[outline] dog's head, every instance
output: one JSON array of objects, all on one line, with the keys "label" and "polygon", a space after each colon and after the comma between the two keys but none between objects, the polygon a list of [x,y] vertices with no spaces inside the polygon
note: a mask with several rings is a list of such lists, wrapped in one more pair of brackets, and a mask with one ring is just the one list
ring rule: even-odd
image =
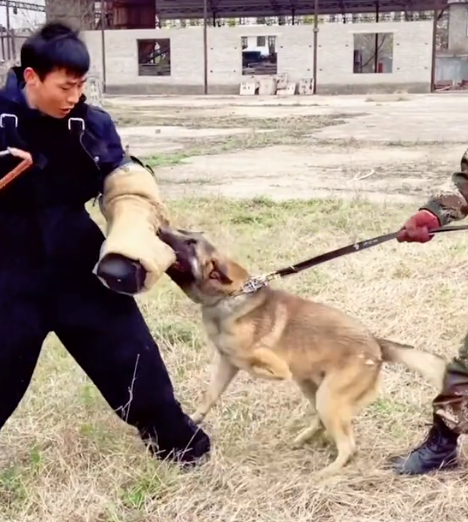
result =
[{"label": "dog's head", "polygon": [[201,233],[166,227],[161,227],[158,234],[159,238],[173,249],[176,254],[176,263],[165,272],[193,302],[207,306],[214,305],[222,299],[241,290],[250,277],[247,271],[234,261],[221,254]]}]

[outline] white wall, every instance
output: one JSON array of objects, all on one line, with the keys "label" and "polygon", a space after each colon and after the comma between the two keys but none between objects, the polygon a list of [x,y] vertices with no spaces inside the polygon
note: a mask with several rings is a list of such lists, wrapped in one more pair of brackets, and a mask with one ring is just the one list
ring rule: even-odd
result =
[{"label": "white wall", "polygon": [[[348,24],[328,23],[319,25],[318,42],[318,63],[317,80],[318,92],[340,92],[370,90],[374,87],[392,89],[403,87],[415,90],[429,90],[431,74],[432,21]],[[110,91],[164,93],[203,92],[204,74],[203,43],[203,27],[188,27],[185,28],[105,31],[107,85]],[[238,92],[240,82],[246,78],[242,76],[242,52],[241,37],[246,36],[256,44],[256,35],[276,36],[277,64],[277,74],[288,73],[290,81],[313,76],[313,58],[314,36],[312,25],[294,26],[256,26],[208,28],[208,81],[210,93]],[[372,33],[376,31],[393,33],[393,74],[353,74],[354,32]],[[169,38],[171,47],[171,76],[138,76],[137,49],[137,39]],[[101,72],[101,33],[97,31],[84,31],[84,37],[90,48],[95,68]]]}]

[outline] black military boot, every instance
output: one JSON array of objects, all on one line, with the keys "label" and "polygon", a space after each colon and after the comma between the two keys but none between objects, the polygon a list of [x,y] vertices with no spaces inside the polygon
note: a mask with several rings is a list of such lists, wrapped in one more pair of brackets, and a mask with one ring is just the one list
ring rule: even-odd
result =
[{"label": "black military boot", "polygon": [[399,457],[394,465],[394,470],[397,474],[404,475],[412,475],[425,474],[435,470],[444,470],[456,468],[458,464],[458,448],[457,444],[459,435],[448,428],[441,418],[434,414],[433,424],[426,438],[422,444],[405,457]]},{"label": "black military boot", "polygon": [[211,447],[211,442],[209,436],[198,426],[192,421],[188,415],[182,414],[182,418],[177,424],[157,430],[154,428],[141,428],[138,430],[141,438],[153,455],[162,460],[168,460],[176,463],[180,466],[186,468],[202,464],[208,461],[210,457]]}]

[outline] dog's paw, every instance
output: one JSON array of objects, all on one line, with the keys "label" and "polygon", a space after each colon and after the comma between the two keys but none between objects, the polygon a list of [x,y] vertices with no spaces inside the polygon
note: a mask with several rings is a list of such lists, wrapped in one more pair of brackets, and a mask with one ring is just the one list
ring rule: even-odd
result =
[{"label": "dog's paw", "polygon": [[291,442],[290,447],[293,450],[298,450],[304,447],[306,443],[306,442],[302,440],[298,440],[298,437]]},{"label": "dog's paw", "polygon": [[335,468],[328,467],[326,468],[315,471],[313,475],[316,480],[324,480],[329,479],[334,477],[338,474],[340,470]]},{"label": "dog's paw", "polygon": [[317,416],[312,419],[311,424],[307,427],[300,431],[293,441],[291,445],[292,449],[298,449],[302,447],[307,443],[314,443],[319,446],[325,446],[330,441],[327,438],[327,433],[319,418]]},{"label": "dog's paw", "polygon": [[190,417],[193,422],[198,425],[199,424],[204,420],[205,415],[198,411],[193,414]]}]

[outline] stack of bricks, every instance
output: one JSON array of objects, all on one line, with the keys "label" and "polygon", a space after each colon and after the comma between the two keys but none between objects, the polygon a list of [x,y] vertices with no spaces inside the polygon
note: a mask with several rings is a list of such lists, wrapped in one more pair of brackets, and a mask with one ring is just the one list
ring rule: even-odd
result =
[{"label": "stack of bricks", "polygon": [[240,85],[240,95],[246,96],[251,95],[258,95],[262,96],[267,95],[286,95],[288,96],[297,94],[302,95],[312,95],[314,88],[314,82],[313,78],[301,78],[299,82],[289,81],[287,74],[280,74],[261,78],[258,78],[253,75],[245,79]]}]

